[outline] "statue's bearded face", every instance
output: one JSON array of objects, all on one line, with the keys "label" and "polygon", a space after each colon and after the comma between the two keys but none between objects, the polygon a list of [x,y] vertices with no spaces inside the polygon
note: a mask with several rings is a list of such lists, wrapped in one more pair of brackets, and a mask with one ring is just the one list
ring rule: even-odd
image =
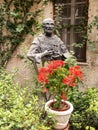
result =
[{"label": "statue's bearded face", "polygon": [[43,22],[43,28],[45,33],[48,34],[52,34],[54,29],[54,21],[51,19],[45,19]]}]

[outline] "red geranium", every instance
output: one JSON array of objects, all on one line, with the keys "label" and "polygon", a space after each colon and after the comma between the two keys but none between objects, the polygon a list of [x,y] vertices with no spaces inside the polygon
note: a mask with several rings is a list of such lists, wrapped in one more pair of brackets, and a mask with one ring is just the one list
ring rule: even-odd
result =
[{"label": "red geranium", "polygon": [[74,75],[76,78],[80,78],[82,81],[83,77],[83,72],[81,70],[80,66],[75,66],[68,68],[70,69],[69,72],[70,70],[70,75]]},{"label": "red geranium", "polygon": [[49,62],[50,63],[45,66],[47,67],[43,67],[39,69],[38,74],[38,79],[39,83],[41,83],[44,88],[44,92],[48,92],[47,91],[53,95],[59,103],[61,99],[67,100],[66,99],[68,90],[71,89],[72,89],[76,86],[78,86],[79,82],[81,82],[83,79],[83,73],[80,66],[75,65],[67,61],[57,60],[53,61]]},{"label": "red geranium", "polygon": [[43,83],[47,84],[48,82],[47,71],[48,73],[48,68],[45,68],[43,67],[39,69],[38,81],[41,83]]}]

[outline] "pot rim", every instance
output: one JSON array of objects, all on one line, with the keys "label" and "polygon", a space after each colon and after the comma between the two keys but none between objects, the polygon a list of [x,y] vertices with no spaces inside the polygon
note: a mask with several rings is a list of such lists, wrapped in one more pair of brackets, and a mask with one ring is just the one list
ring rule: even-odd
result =
[{"label": "pot rim", "polygon": [[[46,111],[53,114],[57,114],[57,115],[66,115],[66,114],[71,114],[73,110],[73,105],[69,101],[65,101],[70,106],[68,110],[65,110],[65,111],[56,111],[51,109],[51,108],[49,108],[49,104],[57,100],[52,99],[48,101],[45,103],[45,111]],[[63,101],[64,101],[64,100]]]}]

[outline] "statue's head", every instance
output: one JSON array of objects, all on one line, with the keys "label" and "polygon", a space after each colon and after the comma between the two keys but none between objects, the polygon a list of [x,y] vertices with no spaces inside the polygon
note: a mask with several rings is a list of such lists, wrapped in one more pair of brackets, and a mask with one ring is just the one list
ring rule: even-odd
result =
[{"label": "statue's head", "polygon": [[43,20],[42,24],[43,30],[44,28],[44,33],[47,35],[51,35],[53,33],[54,27],[54,20],[50,18],[47,18]]}]

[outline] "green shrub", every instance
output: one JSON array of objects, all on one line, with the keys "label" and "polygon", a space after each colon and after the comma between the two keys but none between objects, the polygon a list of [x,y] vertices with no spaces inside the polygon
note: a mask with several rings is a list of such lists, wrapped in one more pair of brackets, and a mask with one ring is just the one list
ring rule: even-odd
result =
[{"label": "green shrub", "polygon": [[74,108],[74,112],[72,114],[70,121],[70,130],[98,130],[98,92],[96,88],[86,88],[88,89],[83,92],[81,92],[77,89],[74,91],[70,93],[70,97],[69,99],[71,103],[72,101]]},{"label": "green shrub", "polygon": [[41,116],[43,112],[43,106],[40,105],[38,99],[39,98],[35,95],[33,93],[28,87],[22,88],[21,88],[16,84],[13,83],[13,75],[7,73],[5,70],[1,69],[0,70],[0,130],[50,130],[50,128],[46,126],[47,120],[42,120]]},{"label": "green shrub", "polygon": [[[39,100],[33,87],[29,88],[28,86],[24,88],[22,88],[18,85],[14,83],[13,82],[13,78],[14,74],[10,74],[4,70],[2,69],[0,69],[0,130],[51,130],[54,122],[51,119],[51,114],[50,117],[47,117],[45,112],[44,114],[44,103],[40,101]],[[74,91],[69,92],[69,98],[68,100],[73,104],[74,108],[74,110],[70,119],[70,130],[98,130],[98,93],[96,88],[88,88],[86,91],[82,92],[77,89],[72,90]],[[48,127],[49,126],[50,126],[52,127]]]}]

